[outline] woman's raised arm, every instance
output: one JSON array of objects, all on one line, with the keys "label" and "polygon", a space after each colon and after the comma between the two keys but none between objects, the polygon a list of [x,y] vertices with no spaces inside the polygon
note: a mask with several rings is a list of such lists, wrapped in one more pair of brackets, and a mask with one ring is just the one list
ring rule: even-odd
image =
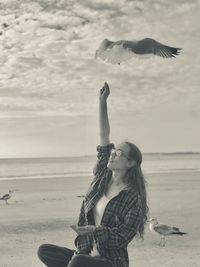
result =
[{"label": "woman's raised arm", "polygon": [[100,139],[100,144],[101,146],[105,146],[109,144],[110,142],[110,128],[108,116],[107,107],[107,99],[110,93],[110,90],[108,85],[105,81],[105,83],[101,90],[100,89],[99,102],[99,121]]}]

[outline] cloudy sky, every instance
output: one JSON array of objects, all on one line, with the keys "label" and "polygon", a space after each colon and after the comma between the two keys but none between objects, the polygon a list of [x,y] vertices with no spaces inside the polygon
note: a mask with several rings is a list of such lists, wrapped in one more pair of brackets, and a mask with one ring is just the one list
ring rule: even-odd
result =
[{"label": "cloudy sky", "polygon": [[[82,1],[68,0],[28,1],[0,0],[0,157],[26,157],[63,156],[93,154],[98,143],[98,98],[99,90],[105,81],[109,83],[111,90],[109,101],[109,110],[111,129],[111,140],[116,143],[126,140],[134,142],[145,152],[200,151],[200,87],[200,53],[199,49],[200,35],[199,15],[200,11],[198,0],[178,0],[174,1],[150,0],[131,1],[127,0],[86,0]],[[94,59],[95,51],[105,37],[115,41],[121,39],[138,40],[149,36],[169,46],[182,47],[182,53],[176,59],[165,59],[153,57],[147,59],[135,58],[120,65],[115,66]]]}]

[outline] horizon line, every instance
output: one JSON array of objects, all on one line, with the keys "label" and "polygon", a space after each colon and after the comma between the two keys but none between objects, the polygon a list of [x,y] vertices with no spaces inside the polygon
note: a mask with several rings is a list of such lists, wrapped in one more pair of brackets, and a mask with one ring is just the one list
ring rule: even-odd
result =
[{"label": "horizon line", "polygon": [[[94,157],[97,155],[95,154],[84,154],[86,155],[82,155],[66,156],[43,156],[39,157],[35,156],[31,157],[0,157],[0,160],[15,160],[32,159],[53,159],[76,158],[81,158]],[[193,155],[197,154],[196,155],[200,154],[200,151],[177,151],[175,152],[144,152],[141,154],[146,155]]]}]

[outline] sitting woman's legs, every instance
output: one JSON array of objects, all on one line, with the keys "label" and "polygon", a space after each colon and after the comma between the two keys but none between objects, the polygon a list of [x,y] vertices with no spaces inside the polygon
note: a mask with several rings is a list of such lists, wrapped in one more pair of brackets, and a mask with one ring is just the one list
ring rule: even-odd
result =
[{"label": "sitting woman's legs", "polygon": [[103,258],[99,257],[93,257],[88,255],[80,254],[75,256],[71,259],[71,260],[67,266],[68,267],[113,267],[113,265],[107,260]]},{"label": "sitting woman's legs", "polygon": [[38,256],[41,261],[46,265],[49,267],[67,267],[68,264],[72,257],[75,251],[67,248],[54,245],[50,244],[44,244],[40,246],[38,250]]}]

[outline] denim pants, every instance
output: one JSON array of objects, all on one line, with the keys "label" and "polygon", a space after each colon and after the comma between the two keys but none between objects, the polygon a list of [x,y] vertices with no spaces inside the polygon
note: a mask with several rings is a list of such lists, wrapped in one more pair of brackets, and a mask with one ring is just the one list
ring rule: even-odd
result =
[{"label": "denim pants", "polygon": [[93,257],[89,255],[81,254],[80,254],[73,256],[75,251],[67,248],[54,245],[50,244],[44,244],[39,247],[38,252],[38,256],[41,261],[47,266],[50,267],[112,267],[112,265],[109,261],[104,258],[100,257]]}]

